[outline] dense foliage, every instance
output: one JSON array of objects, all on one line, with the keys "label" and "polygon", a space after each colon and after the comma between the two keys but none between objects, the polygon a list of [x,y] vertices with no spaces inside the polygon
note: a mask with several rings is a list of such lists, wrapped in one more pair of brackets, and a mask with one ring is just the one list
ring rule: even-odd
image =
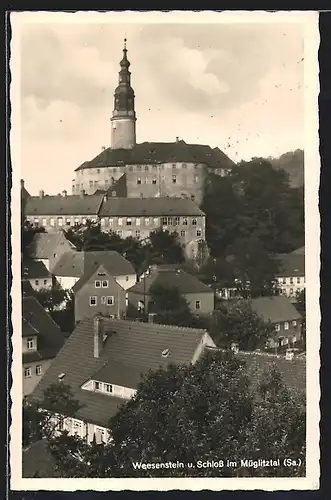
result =
[{"label": "dense foliage", "polygon": [[154,321],[161,324],[166,324],[180,326],[194,326],[195,322],[186,299],[181,295],[177,287],[166,288],[158,284],[153,284],[150,289],[150,300],[148,310],[149,313],[154,313],[155,317]]}]

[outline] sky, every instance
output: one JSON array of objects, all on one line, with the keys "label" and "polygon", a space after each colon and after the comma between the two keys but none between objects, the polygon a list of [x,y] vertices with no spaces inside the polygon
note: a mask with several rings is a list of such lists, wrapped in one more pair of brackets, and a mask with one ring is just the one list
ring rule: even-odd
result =
[{"label": "sky", "polygon": [[304,146],[304,91],[303,87],[304,53],[303,25],[299,23],[253,23],[209,24],[180,24],[80,23],[57,23],[51,19],[48,23],[25,23],[20,29],[21,175],[29,192],[36,195],[42,189],[50,195],[66,189],[70,192],[75,167],[99,154],[103,147],[110,147],[110,119],[113,108],[113,93],[118,81],[119,62],[122,56],[123,40],[127,36],[128,58],[131,62],[132,84],[136,96],[137,142],[151,141],[172,142],[178,137],[189,143],[199,143],[221,148],[234,161],[247,160],[255,156],[277,156]]}]

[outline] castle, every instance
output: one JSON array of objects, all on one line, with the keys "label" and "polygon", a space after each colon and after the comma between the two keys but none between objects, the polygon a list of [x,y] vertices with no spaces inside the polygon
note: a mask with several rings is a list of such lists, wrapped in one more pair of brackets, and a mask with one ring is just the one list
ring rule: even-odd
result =
[{"label": "castle", "polygon": [[130,63],[127,56],[126,39],[124,42],[123,57],[120,62],[119,81],[114,93],[114,107],[111,119],[111,147],[103,149],[101,153],[90,161],[86,161],[75,170],[75,177],[72,182],[72,194],[106,192],[112,196],[149,198],[154,197],[189,197],[199,205],[202,201],[205,179],[209,170],[222,176],[227,174],[235,164],[218,148],[212,148],[206,145],[188,144],[178,138],[173,143],[155,142],[144,142],[140,144],[136,142],[136,131],[137,119],[135,109],[135,95],[131,83]]}]

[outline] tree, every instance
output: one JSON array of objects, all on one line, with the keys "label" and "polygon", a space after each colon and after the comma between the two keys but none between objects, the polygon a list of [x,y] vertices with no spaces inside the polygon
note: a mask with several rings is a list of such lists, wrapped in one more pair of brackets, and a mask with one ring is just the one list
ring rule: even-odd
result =
[{"label": "tree", "polygon": [[294,304],[296,308],[301,315],[302,319],[301,320],[301,330],[302,346],[305,350],[306,346],[306,293],[305,289],[297,293],[296,299]]},{"label": "tree", "polygon": [[183,250],[178,240],[178,233],[171,233],[167,230],[161,228],[151,232],[149,237],[150,243],[150,250],[151,258],[154,263],[157,258],[161,262],[168,264],[174,264],[183,262],[185,261]]},{"label": "tree", "polygon": [[194,322],[194,319],[190,311],[189,306],[186,300],[179,292],[178,288],[174,287],[165,287],[159,284],[155,283],[150,288],[149,292],[150,296],[150,300],[147,312],[156,314],[155,321],[161,324],[170,324],[180,326],[193,326]]},{"label": "tree", "polygon": [[[245,458],[294,457],[304,459],[304,444],[305,440],[304,425],[305,413],[295,397],[290,395],[278,376],[279,384],[271,384],[276,379],[273,372],[269,378],[270,382],[262,396],[251,383],[243,359],[228,351],[208,353],[193,366],[178,367],[172,366],[152,372],[144,377],[134,398],[128,401],[110,421],[113,440],[112,456],[117,456],[113,476],[136,477],[179,477],[214,476],[232,477],[255,476],[304,476],[304,466],[293,468],[272,467],[259,469],[243,467],[241,461]],[[184,467],[143,469],[138,467],[142,463],[174,463],[183,462]],[[199,468],[198,462],[224,460],[223,467]],[[227,458],[233,462],[237,462],[237,466],[227,467]]]},{"label": "tree", "polygon": [[28,248],[32,242],[35,235],[36,234],[45,232],[45,228],[42,226],[35,225],[29,222],[26,218],[22,218],[21,223],[21,250],[23,254],[27,254],[28,250]]},{"label": "tree", "polygon": [[60,306],[64,303],[66,304],[72,300],[70,291],[63,289],[56,281],[52,288],[42,288],[38,290],[35,290],[35,295],[40,304],[49,312],[52,313]]},{"label": "tree", "polygon": [[274,329],[271,323],[266,323],[252,310],[250,302],[246,300],[239,300],[230,306],[214,312],[214,322],[211,333],[216,343],[221,346],[226,347],[230,347],[233,343],[238,344],[239,349],[245,351],[252,351],[265,346],[267,342],[273,335]]},{"label": "tree", "polygon": [[52,318],[58,325],[61,329],[62,332],[71,333],[75,326],[74,301],[74,293],[70,290],[66,290],[65,305],[62,309],[53,309],[50,313]]},{"label": "tree", "polygon": [[44,392],[42,400],[37,400],[30,397],[26,397],[23,403],[23,442],[26,446],[33,442],[43,438],[50,440],[58,429],[58,414],[67,417],[74,416],[80,407],[79,402],[74,397],[70,386],[62,383],[50,385]]}]

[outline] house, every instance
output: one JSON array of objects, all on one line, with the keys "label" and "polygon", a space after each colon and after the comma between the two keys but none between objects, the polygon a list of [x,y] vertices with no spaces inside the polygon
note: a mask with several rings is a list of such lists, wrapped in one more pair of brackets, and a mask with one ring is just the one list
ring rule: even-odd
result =
[{"label": "house", "polygon": [[23,395],[25,396],[31,393],[45,374],[64,342],[65,338],[59,327],[41,305],[35,297],[23,297],[22,302],[22,353],[23,375]]},{"label": "house", "polygon": [[70,251],[63,254],[53,269],[53,274],[60,285],[65,289],[71,289],[78,280],[86,274],[89,275],[103,264],[123,289],[126,290],[131,287],[136,283],[136,272],[132,264],[116,251],[106,251],[74,252]]},{"label": "house", "polygon": [[28,249],[28,253],[30,258],[43,263],[48,271],[52,273],[55,265],[62,255],[66,252],[75,250],[75,246],[69,241],[66,238],[62,231],[56,231],[58,232],[46,233],[36,233]]},{"label": "house", "polygon": [[279,271],[276,276],[281,294],[292,299],[296,298],[297,294],[305,290],[305,261],[304,246],[302,251],[301,248],[289,254],[278,254],[276,257],[279,263]]},{"label": "house", "polygon": [[34,391],[33,398],[42,398],[44,390],[53,384],[65,384],[71,387],[74,397],[82,405],[73,419],[58,420],[60,429],[66,428],[71,434],[77,434],[91,442],[95,436],[98,443],[109,435],[109,419],[118,412],[119,408],[136,393],[142,374],[171,364],[182,365],[194,364],[203,353],[207,345],[215,346],[209,334],[204,330],[105,318],[98,316],[92,318],[84,318],[77,326],[57,356],[56,359]]},{"label": "house", "polygon": [[52,289],[52,275],[46,267],[44,263],[41,261],[25,258],[23,261],[22,277],[24,280],[28,280],[34,290],[47,289]]},{"label": "house", "polygon": [[126,292],[112,275],[113,270],[111,266],[107,266],[107,264],[102,264],[96,269],[90,269],[90,273],[85,273],[75,284],[72,289],[74,293],[75,315],[75,322],[81,321],[86,316],[92,317],[98,313],[102,315],[120,319],[126,313]]},{"label": "house", "polygon": [[252,299],[251,302],[252,310],[262,318],[266,322],[270,321],[274,325],[276,336],[276,340],[270,340],[270,347],[280,347],[288,344],[292,345],[301,339],[301,316],[289,299],[283,296],[274,296],[270,297],[261,297]]},{"label": "house", "polygon": [[66,191],[63,191],[62,195],[53,196],[45,195],[44,191],[40,191],[39,196],[28,197],[25,204],[25,213],[27,220],[37,225],[42,226],[50,233],[56,231],[83,223],[88,219],[93,221],[97,221],[100,208],[103,198],[103,194],[87,196],[84,191],[78,195],[67,195]]},{"label": "house", "polygon": [[207,315],[212,313],[214,309],[214,292],[212,288],[203,283],[195,276],[189,274],[177,266],[152,266],[150,272],[132,287],[128,291],[128,300],[136,309],[142,309],[150,304],[151,298],[150,290],[153,285],[159,285],[165,288],[177,288],[181,296],[185,298],[192,313],[196,315]]}]

